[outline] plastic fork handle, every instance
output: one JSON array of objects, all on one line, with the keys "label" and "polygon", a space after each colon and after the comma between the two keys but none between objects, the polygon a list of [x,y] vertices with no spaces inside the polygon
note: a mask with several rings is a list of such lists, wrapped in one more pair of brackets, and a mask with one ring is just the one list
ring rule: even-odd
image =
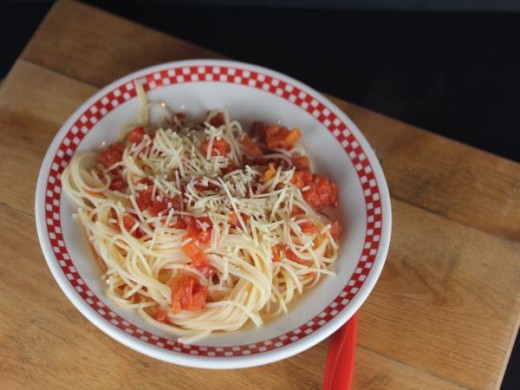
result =
[{"label": "plastic fork handle", "polygon": [[323,389],[326,390],[351,390],[354,371],[356,338],[357,318],[357,312],[348,322],[331,336],[329,348],[327,356]]}]

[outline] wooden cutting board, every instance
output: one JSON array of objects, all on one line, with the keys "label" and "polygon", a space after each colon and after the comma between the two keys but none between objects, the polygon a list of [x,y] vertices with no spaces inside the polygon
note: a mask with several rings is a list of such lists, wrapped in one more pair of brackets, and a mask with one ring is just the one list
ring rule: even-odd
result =
[{"label": "wooden cutting board", "polygon": [[[393,199],[394,226],[388,261],[376,288],[360,312],[354,389],[490,389],[499,387],[518,328],[520,308],[520,165],[336,99],[333,99],[363,131],[381,159]],[[154,360],[131,350],[109,338],[79,314],[54,282],[39,247],[34,223],[34,192],[39,167],[50,141],[67,117],[89,96],[108,83],[128,73],[150,65],[173,60],[220,56],[181,40],[135,24],[77,2],[62,1],[55,4],[0,88],[0,213],[0,252],[3,256],[0,265],[0,389],[58,388],[93,389],[101,388],[206,389],[216,388],[317,389],[321,388],[328,341],[289,359],[263,367],[228,371],[213,371],[180,367]]]}]

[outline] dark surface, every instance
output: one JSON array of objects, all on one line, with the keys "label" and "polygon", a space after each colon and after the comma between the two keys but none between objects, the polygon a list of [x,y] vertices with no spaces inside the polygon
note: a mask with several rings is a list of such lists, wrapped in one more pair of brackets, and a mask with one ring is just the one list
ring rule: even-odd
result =
[{"label": "dark surface", "polygon": [[[182,6],[159,2],[112,2],[92,0],[88,2],[140,23],[182,38],[240,60],[270,67],[288,74],[316,88],[349,101],[516,161],[520,161],[520,127],[517,113],[520,109],[520,14],[367,11],[339,9],[297,9]],[[0,63],[0,79],[5,76],[51,5],[45,2],[0,2],[0,32],[2,39],[2,55]],[[520,389],[520,348],[518,340],[501,389]]]}]

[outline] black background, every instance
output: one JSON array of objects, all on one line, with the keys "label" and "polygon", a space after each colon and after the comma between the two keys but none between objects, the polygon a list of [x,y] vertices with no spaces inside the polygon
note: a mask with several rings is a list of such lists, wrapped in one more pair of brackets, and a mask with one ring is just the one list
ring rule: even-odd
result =
[{"label": "black background", "polygon": [[[91,0],[86,2],[140,23],[179,37],[240,60],[270,67],[291,75],[317,89],[390,116],[516,161],[520,161],[520,127],[517,115],[520,109],[520,12],[475,12],[470,8],[462,12],[430,11],[407,11],[349,8],[347,0],[344,7],[328,8],[318,6],[319,1],[313,1],[313,8],[293,7],[271,7],[217,6],[177,4],[173,1],[101,1]],[[2,53],[0,64],[0,78],[4,78],[52,4],[44,1],[20,2],[0,1],[0,30]],[[520,389],[518,340],[501,389]]]}]

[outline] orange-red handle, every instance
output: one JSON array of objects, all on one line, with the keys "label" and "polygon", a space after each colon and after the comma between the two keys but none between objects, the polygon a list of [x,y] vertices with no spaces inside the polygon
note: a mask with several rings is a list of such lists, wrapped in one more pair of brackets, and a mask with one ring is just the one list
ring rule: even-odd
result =
[{"label": "orange-red handle", "polygon": [[330,339],[330,343],[327,358],[324,379],[323,390],[350,390],[352,385],[355,359],[356,332],[357,322],[357,312],[346,324],[332,335]]}]

